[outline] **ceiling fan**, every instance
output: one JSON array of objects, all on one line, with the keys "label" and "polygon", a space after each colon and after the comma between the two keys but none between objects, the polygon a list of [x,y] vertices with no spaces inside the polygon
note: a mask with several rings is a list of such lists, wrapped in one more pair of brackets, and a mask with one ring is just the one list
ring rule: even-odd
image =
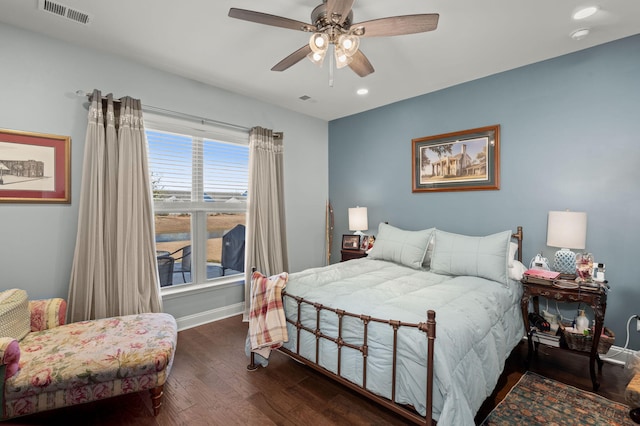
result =
[{"label": "ceiling fan", "polygon": [[311,14],[311,24],[287,18],[249,10],[234,8],[229,9],[229,17],[272,26],[313,33],[308,43],[288,56],[270,69],[274,71],[283,71],[307,57],[316,64],[321,65],[330,46],[334,46],[334,55],[337,69],[349,66],[359,77],[364,77],[374,72],[374,68],[366,57],[359,49],[359,38],[366,37],[393,36],[425,32],[435,30],[438,24],[439,14],[419,14],[388,17],[353,24],[353,12],[352,7],[355,0],[323,0],[322,4],[314,8]]}]

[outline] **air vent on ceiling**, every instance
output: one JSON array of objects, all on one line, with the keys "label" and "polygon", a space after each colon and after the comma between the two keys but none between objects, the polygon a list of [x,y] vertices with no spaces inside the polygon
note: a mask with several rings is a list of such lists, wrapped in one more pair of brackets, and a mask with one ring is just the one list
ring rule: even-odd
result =
[{"label": "air vent on ceiling", "polygon": [[89,14],[77,10],[64,5],[60,3],[49,0],[39,0],[38,5],[39,9],[73,21],[81,24],[88,25],[92,18]]}]

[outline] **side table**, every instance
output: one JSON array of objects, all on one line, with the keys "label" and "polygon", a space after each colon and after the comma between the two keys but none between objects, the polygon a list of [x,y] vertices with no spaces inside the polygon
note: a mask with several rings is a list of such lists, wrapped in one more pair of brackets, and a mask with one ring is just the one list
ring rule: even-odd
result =
[{"label": "side table", "polygon": [[362,258],[367,256],[367,254],[365,250],[354,250],[342,249],[341,252],[341,261],[346,261],[354,259]]},{"label": "side table", "polygon": [[599,388],[599,383],[596,376],[595,367],[597,361],[599,373],[601,372],[603,363],[597,351],[603,327],[606,308],[607,295],[606,288],[601,286],[596,288],[582,286],[577,288],[560,288],[553,286],[551,281],[547,284],[529,282],[522,280],[523,294],[521,301],[521,306],[524,323],[528,338],[528,360],[530,360],[533,354],[533,345],[530,325],[528,319],[529,300],[533,297],[533,307],[535,312],[539,314],[539,303],[538,298],[543,297],[550,300],[567,303],[582,303],[591,307],[595,316],[595,327],[592,342],[592,346],[590,352],[578,351],[575,352],[590,356],[589,366],[590,375],[594,391]]}]

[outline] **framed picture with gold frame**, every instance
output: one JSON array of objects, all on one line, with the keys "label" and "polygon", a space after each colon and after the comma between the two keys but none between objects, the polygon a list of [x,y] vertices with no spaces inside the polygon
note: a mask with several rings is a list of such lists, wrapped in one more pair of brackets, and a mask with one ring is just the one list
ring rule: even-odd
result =
[{"label": "framed picture with gold frame", "polygon": [[0,129],[0,202],[7,203],[70,203],[70,137],[48,134],[12,130]]},{"label": "framed picture with gold frame", "polygon": [[486,190],[498,190],[500,185],[500,125],[494,125],[485,127],[413,139],[412,144],[412,192],[455,191]]}]

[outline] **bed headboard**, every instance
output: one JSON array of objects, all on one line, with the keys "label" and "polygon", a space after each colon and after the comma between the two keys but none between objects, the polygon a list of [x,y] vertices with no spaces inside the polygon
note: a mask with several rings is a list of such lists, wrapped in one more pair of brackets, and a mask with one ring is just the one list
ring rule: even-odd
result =
[{"label": "bed headboard", "polygon": [[512,234],[512,238],[516,240],[518,245],[517,256],[518,261],[522,262],[522,247],[523,231],[523,227],[518,225],[516,233]]}]

